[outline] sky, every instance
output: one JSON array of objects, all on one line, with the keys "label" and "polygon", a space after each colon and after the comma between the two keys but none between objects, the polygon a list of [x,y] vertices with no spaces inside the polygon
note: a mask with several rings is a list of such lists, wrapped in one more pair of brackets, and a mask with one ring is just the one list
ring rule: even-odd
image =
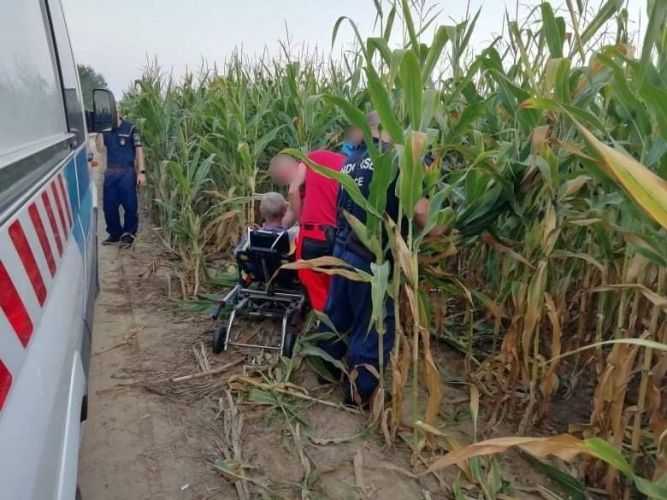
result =
[{"label": "sky", "polygon": [[[156,57],[163,70],[180,77],[187,68],[197,70],[204,59],[210,65],[221,62],[239,47],[249,56],[261,54],[266,49],[271,55],[280,53],[280,41],[286,39],[287,29],[293,46],[304,45],[311,49],[317,48],[327,54],[331,52],[331,35],[334,24],[341,15],[349,16],[356,21],[363,36],[371,35],[375,16],[373,0],[113,0],[62,0],[75,56],[78,62],[91,65],[105,77],[110,87],[118,96],[139,77],[149,58]],[[514,12],[516,0],[470,0],[470,10],[482,9],[472,46],[482,47],[500,33],[506,3]],[[465,17],[467,4],[464,0],[431,1],[439,6],[441,24],[450,24]],[[642,23],[646,23],[645,0],[626,0],[635,29],[639,29],[640,10]],[[354,33],[347,27],[342,27],[335,53],[352,43]],[[518,0],[525,10],[539,4],[539,0]],[[552,1],[554,8],[561,8],[562,0]],[[594,7],[603,0],[586,0]]]}]

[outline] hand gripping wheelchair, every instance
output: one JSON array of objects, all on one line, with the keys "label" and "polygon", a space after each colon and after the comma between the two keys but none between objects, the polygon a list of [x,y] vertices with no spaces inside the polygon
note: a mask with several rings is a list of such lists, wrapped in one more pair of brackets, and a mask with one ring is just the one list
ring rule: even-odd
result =
[{"label": "hand gripping wheelchair", "polygon": [[[219,353],[225,351],[231,346],[277,350],[285,357],[292,356],[300,323],[306,312],[306,301],[305,294],[298,280],[296,271],[281,269],[282,264],[290,262],[290,239],[287,231],[274,231],[248,228],[245,240],[241,242],[234,252],[238,269],[238,282],[234,287],[222,300],[213,316],[218,321],[225,310],[229,311],[228,319],[220,321],[214,332],[213,343],[213,353]],[[238,336],[233,334],[232,328],[237,317],[266,318],[279,319],[281,326],[280,344],[276,346],[244,343],[239,341]]]}]

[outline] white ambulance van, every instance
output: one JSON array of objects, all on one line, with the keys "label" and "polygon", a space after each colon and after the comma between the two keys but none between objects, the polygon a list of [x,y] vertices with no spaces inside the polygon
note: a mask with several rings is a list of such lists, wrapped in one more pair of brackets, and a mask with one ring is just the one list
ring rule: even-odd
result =
[{"label": "white ambulance van", "polygon": [[[72,500],[77,497],[77,474],[81,424],[86,415],[87,377],[94,303],[98,288],[96,226],[97,194],[89,170],[86,121],[80,86],[60,0],[0,0],[0,500]],[[112,121],[116,106],[109,92],[95,91],[95,104],[102,109],[93,130],[103,130]]]}]

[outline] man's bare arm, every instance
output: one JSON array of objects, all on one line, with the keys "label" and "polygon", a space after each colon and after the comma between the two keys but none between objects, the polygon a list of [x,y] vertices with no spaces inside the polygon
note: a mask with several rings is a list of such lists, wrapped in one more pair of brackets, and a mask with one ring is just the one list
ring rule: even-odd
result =
[{"label": "man's bare arm", "polygon": [[290,227],[296,223],[300,219],[302,201],[301,194],[301,189],[305,181],[306,169],[307,167],[302,163],[300,163],[298,169],[298,173],[296,177],[289,187],[287,199],[289,207],[285,216],[283,219],[283,225],[286,227]]},{"label": "man's bare arm", "polygon": [[291,207],[288,207],[284,217],[283,216],[282,223],[283,227],[288,228],[292,227],[297,222],[298,218],[296,217],[294,212]]},{"label": "man's bare arm", "polygon": [[[430,209],[430,201],[426,198],[421,198],[417,203],[415,207],[415,214],[414,219],[418,227],[423,228],[427,225],[428,221],[428,217]],[[445,226],[435,226],[428,234],[432,236],[437,236],[442,235],[445,231]]]},{"label": "man's bare arm", "polygon": [[137,174],[139,174],[145,172],[144,150],[142,146],[137,146],[136,151],[135,167]]}]

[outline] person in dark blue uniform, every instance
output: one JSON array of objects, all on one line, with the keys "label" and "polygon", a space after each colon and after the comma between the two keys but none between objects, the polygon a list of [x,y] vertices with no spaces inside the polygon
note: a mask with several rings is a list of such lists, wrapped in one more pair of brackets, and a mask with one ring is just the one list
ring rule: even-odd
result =
[{"label": "person in dark blue uniform", "polygon": [[[346,404],[365,405],[369,403],[379,383],[376,374],[379,367],[379,337],[375,328],[370,328],[372,305],[371,284],[349,280],[341,276],[334,276],[329,289],[329,296],[324,312],[343,339],[336,338],[320,342],[319,346],[336,360],[344,360],[349,373],[353,374],[353,383],[330,363],[324,363],[333,377],[343,381]],[[354,267],[369,273],[374,256],[357,237],[342,213],[347,212],[364,223],[366,219],[366,212],[355,203],[346,191],[340,188],[337,206],[337,231],[333,255]],[[364,142],[352,151],[341,171],[354,179],[364,197],[368,197],[374,169],[373,163]],[[395,317],[393,300],[387,297],[384,306],[384,317],[385,333],[383,337],[383,347],[384,367],[394,346],[395,332]],[[396,180],[388,187],[386,212],[393,220],[397,221],[399,203],[396,194]],[[380,121],[376,112],[368,113],[368,122],[378,147],[390,147],[381,137],[379,127]],[[419,200],[415,219],[418,225],[424,225],[428,207],[427,200]],[[319,326],[322,333],[329,329],[323,323]]]},{"label": "person in dark blue uniform", "polygon": [[[103,207],[108,236],[102,245],[109,245],[119,243],[127,247],[133,244],[138,228],[138,205],[137,188],[145,184],[145,173],[143,149],[139,134],[135,126],[131,122],[124,120],[119,116],[119,125],[97,137],[97,151],[106,150],[106,168],[103,189]],[[122,205],[124,213],[123,220],[121,223],[120,210]]]}]

